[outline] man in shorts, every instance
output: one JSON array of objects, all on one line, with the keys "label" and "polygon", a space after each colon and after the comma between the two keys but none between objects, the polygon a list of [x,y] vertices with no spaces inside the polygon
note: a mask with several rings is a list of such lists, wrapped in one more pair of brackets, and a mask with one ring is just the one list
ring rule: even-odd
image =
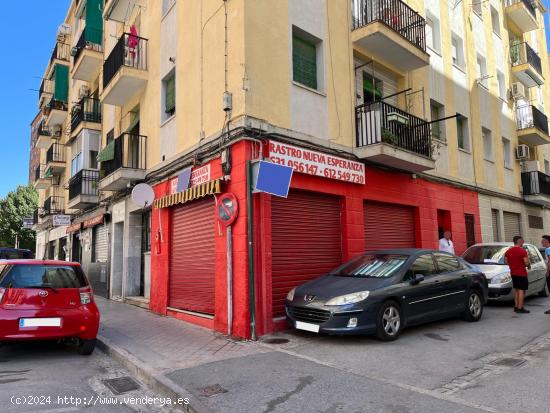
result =
[{"label": "man in shorts", "polygon": [[515,303],[514,312],[522,314],[530,313],[530,311],[524,308],[525,291],[528,289],[528,276],[527,269],[530,265],[527,251],[523,248],[524,240],[522,236],[516,236],[513,238],[514,246],[508,249],[505,254],[505,263],[509,266],[514,290],[514,299]]}]

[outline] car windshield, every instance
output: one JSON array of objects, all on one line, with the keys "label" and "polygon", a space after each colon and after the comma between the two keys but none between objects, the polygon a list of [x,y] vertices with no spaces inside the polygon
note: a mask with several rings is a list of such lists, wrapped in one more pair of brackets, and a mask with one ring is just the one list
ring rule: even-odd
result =
[{"label": "car windshield", "polygon": [[368,254],[359,257],[340,267],[333,271],[331,275],[352,277],[371,278],[388,278],[396,274],[404,265],[409,256],[402,255]]},{"label": "car windshield", "polygon": [[57,289],[64,288],[80,288],[88,285],[86,278],[79,267],[69,266],[30,265],[13,265],[5,264],[0,266],[0,287],[7,288],[53,288]]},{"label": "car windshield", "polygon": [[507,246],[492,246],[489,245],[485,246],[473,246],[468,249],[463,255],[463,259],[464,259],[471,264],[480,264],[505,265],[504,258],[505,253],[510,248]]}]

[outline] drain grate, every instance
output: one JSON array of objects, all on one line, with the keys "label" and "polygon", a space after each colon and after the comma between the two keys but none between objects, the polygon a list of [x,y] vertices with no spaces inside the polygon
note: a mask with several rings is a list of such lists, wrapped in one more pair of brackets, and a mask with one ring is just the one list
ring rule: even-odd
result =
[{"label": "drain grate", "polygon": [[206,386],[198,389],[201,397],[211,397],[218,394],[226,393],[229,391],[225,389],[219,384],[213,384],[215,385]]},{"label": "drain grate", "polygon": [[263,340],[263,342],[267,344],[285,344],[289,343],[289,339],[283,338],[268,338]]},{"label": "drain grate", "polygon": [[494,361],[490,363],[491,365],[507,367],[517,367],[525,363],[525,360],[520,358],[502,358]]},{"label": "drain grate", "polygon": [[138,383],[135,380],[128,376],[103,380],[103,383],[110,389],[113,394],[117,395],[131,391],[139,389],[140,387]]}]

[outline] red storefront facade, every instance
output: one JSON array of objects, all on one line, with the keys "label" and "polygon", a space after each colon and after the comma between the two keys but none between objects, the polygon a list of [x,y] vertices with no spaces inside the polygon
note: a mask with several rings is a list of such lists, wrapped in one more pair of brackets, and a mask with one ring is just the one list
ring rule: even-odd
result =
[{"label": "red storefront facade", "polygon": [[[447,229],[452,231],[457,254],[461,254],[472,241],[481,241],[477,192],[398,172],[366,167],[366,184],[352,183],[294,172],[288,199],[276,198],[264,193],[253,194],[253,234],[256,336],[286,328],[281,305],[287,290],[298,284],[321,275],[329,269],[367,250],[391,247],[410,247],[437,248],[440,230]],[[206,200],[195,200],[179,206],[154,208],[152,227],[154,237],[150,307],[152,311],[195,323],[227,334],[227,286],[226,229],[215,222],[214,207]],[[232,192],[239,201],[239,216],[232,226],[233,296],[232,335],[247,338],[251,337],[249,293],[246,165],[252,154],[252,144],[244,141],[232,146],[232,164],[230,179],[221,182],[221,193]],[[206,301],[210,301],[213,309],[207,314],[191,309],[170,307],[170,301],[179,302],[174,296],[174,278],[191,277],[179,272],[173,256],[184,250],[174,250],[170,244],[174,237],[171,231],[186,233],[185,227],[193,225],[182,221],[175,223],[181,213],[174,212],[174,208],[199,210],[204,203],[205,223],[200,225],[213,239],[210,247],[202,247],[207,240],[202,233],[197,237],[199,248],[188,248],[186,253],[197,255],[187,262],[198,262],[196,271],[212,272],[211,276],[197,278],[197,295],[212,294]],[[170,194],[172,182],[166,181],[154,186],[157,199]],[[210,162],[211,180],[223,177],[219,158]],[[200,267],[201,250],[208,252],[204,267]],[[206,265],[215,256],[215,265]],[[182,244],[193,244],[193,237]],[[268,155],[264,144],[264,156]]]}]

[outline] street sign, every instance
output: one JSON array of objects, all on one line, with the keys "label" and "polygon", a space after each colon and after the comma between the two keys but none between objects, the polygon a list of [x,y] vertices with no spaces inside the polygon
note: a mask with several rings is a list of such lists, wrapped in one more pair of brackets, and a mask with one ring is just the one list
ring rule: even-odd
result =
[{"label": "street sign", "polygon": [[293,168],[288,166],[280,165],[265,161],[259,161],[257,165],[257,170],[254,171],[255,184],[253,188],[256,191],[268,193],[277,196],[287,198],[293,172]]},{"label": "street sign", "polygon": [[32,218],[23,218],[22,228],[27,229],[32,229],[32,227],[34,224],[34,219]]},{"label": "street sign", "polygon": [[66,226],[70,225],[71,221],[71,216],[69,215],[65,215],[59,214],[61,215],[53,215],[52,222],[54,227],[62,226]]},{"label": "street sign", "polygon": [[238,215],[238,202],[234,194],[230,193],[222,194],[218,199],[216,213],[217,211],[217,216],[220,223],[225,226],[230,226],[236,219]]}]

